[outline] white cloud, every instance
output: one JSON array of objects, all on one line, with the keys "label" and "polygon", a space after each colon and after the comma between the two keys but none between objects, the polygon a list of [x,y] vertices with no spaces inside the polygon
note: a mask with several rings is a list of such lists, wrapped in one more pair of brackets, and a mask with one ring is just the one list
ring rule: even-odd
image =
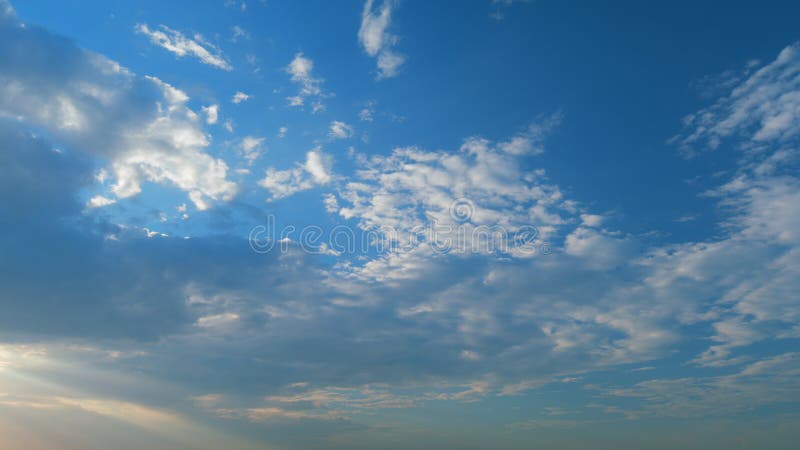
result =
[{"label": "white cloud", "polygon": [[327,212],[333,213],[338,212],[339,208],[340,208],[338,202],[336,198],[333,194],[328,193],[323,195],[323,203]]},{"label": "white cloud", "polygon": [[319,101],[313,101],[311,107],[312,105],[312,112],[313,114],[324,111],[326,110],[326,106],[323,103]]},{"label": "white cloud", "polygon": [[635,254],[636,249],[633,243],[625,239],[596,230],[592,228],[578,227],[565,237],[564,250],[566,254],[574,256],[598,269],[610,269],[624,263]]},{"label": "white cloud", "polygon": [[13,8],[10,3],[6,0],[2,0],[0,3],[0,15],[3,19],[7,18],[14,19],[16,18],[16,14]]},{"label": "white cloud", "polygon": [[373,122],[374,110],[374,104],[370,103],[360,111],[358,116],[361,121]]},{"label": "white cloud", "polygon": [[[209,207],[212,200],[229,200],[236,194],[237,186],[227,179],[227,164],[222,160],[214,158],[204,152],[209,143],[198,115],[186,106],[189,99],[184,92],[154,77],[139,77],[105,57],[75,48],[69,65],[65,65],[58,80],[52,77],[49,69],[35,63],[22,52],[7,62],[14,70],[5,70],[4,81],[0,87],[0,111],[18,118],[22,121],[44,127],[79,151],[104,157],[110,163],[105,172],[113,182],[109,189],[118,198],[130,197],[139,193],[144,182],[155,182],[174,186],[188,193],[198,206]],[[16,28],[17,44],[29,51],[46,55],[54,49],[40,43],[40,36],[32,34],[27,28]]]},{"label": "white cloud", "polygon": [[738,136],[745,138],[743,146],[750,147],[774,141],[783,142],[797,137],[800,132],[800,80],[796,75],[800,61],[800,44],[794,44],[783,49],[775,60],[757,70],[744,80],[730,89],[728,95],[720,99],[711,106],[684,117],[685,132],[673,138],[689,156],[699,149],[707,148],[715,149],[727,138]]},{"label": "white cloud", "polygon": [[207,106],[200,107],[202,111],[206,116],[206,123],[211,125],[212,124],[216,124],[218,121],[218,114],[219,106],[215,104]]},{"label": "white cloud", "polygon": [[247,9],[247,3],[244,1],[239,2],[235,0],[225,0],[224,5],[228,8],[237,8],[239,9],[241,13],[246,13]]},{"label": "white cloud", "polygon": [[[345,185],[340,192],[341,206],[339,213],[344,219],[355,219],[363,230],[377,233],[386,239],[385,246],[394,238],[379,231],[384,228],[399,233],[403,250],[392,251],[376,260],[350,268],[360,275],[381,278],[409,275],[409,270],[424,269],[423,261],[431,257],[430,244],[424,239],[415,243],[408,241],[414,234],[413,229],[428,229],[434,223],[441,227],[451,227],[453,231],[464,229],[466,235],[459,243],[467,253],[490,254],[499,251],[510,257],[529,257],[536,253],[528,246],[516,246],[510,239],[486,244],[486,233],[502,228],[507,236],[530,227],[538,227],[539,240],[546,239],[553,229],[563,224],[573,208],[557,187],[546,183],[543,171],[523,171],[516,156],[484,139],[472,138],[466,140],[458,152],[431,152],[412,147],[395,149],[389,156],[357,157],[359,164],[358,177]],[[445,241],[455,242],[456,236],[440,233],[439,238]],[[464,220],[459,220],[460,209],[464,210]]]},{"label": "white cloud", "polygon": [[238,314],[228,312],[228,313],[215,314],[198,318],[196,322],[196,326],[204,328],[209,328],[221,330],[230,328],[238,322],[240,318]]},{"label": "white cloud", "polygon": [[[800,318],[800,309],[793,302],[789,293],[800,290],[800,232],[800,184],[796,146],[800,141],[800,98],[795,95],[800,86],[800,47],[794,45],[784,48],[775,60],[759,68],[749,65],[745,75],[724,86],[730,92],[709,107],[687,116],[685,133],[673,139],[687,155],[707,147],[713,149],[731,142],[745,154],[729,181],[705,194],[717,199],[730,216],[723,224],[728,234],[724,239],[680,248],[661,258],[668,267],[682,275],[713,286],[718,295],[711,315],[714,343],[693,362],[704,365],[717,366],[740,362],[743,356],[735,354],[739,348],[767,339],[782,339],[800,336],[800,329],[795,325]],[[674,274],[662,273],[662,282],[676,282]]]},{"label": "white cloud", "polygon": [[242,141],[241,145],[242,149],[249,152],[253,150],[259,146],[266,138],[258,138],[251,136],[246,136]]},{"label": "white cloud", "polygon": [[321,147],[316,147],[307,153],[305,162],[301,165],[292,169],[284,170],[277,170],[268,167],[264,178],[259,181],[259,185],[268,190],[271,195],[270,200],[275,200],[289,196],[295,193],[329,183],[332,179],[332,158],[322,152]]},{"label": "white cloud", "polygon": [[95,175],[95,180],[101,184],[105,184],[106,180],[107,180],[109,175],[107,170],[103,168],[101,168]]},{"label": "white cloud", "polygon": [[232,96],[231,101],[232,103],[237,104],[241,103],[250,99],[252,97],[244,92],[238,91]]},{"label": "white cloud", "polygon": [[323,153],[320,148],[317,148],[307,153],[307,158],[304,167],[307,172],[311,174],[314,180],[319,184],[326,184],[331,180],[331,176],[330,172],[332,163],[331,158]]},{"label": "white cloud", "polygon": [[310,189],[314,187],[314,183],[305,175],[302,168],[297,168],[285,170],[277,170],[273,168],[268,168],[265,173],[265,177],[259,181],[259,185],[271,193],[269,200],[273,201],[290,196],[298,192]]},{"label": "white cloud", "polygon": [[405,57],[393,51],[398,39],[387,31],[391,22],[392,10],[396,3],[392,0],[384,0],[376,11],[373,7],[374,0],[367,0],[362,11],[362,20],[358,35],[359,41],[368,55],[378,58],[378,78],[388,78],[396,76],[400,68],[405,61]]},{"label": "white cloud", "polygon": [[[706,194],[719,202],[726,219],[711,237],[694,242],[652,243],[638,251],[633,238],[609,228],[528,163],[539,144],[523,142],[530,129],[499,143],[472,137],[451,152],[408,147],[353,157],[358,170],[350,180],[332,174],[331,159],[316,147],[291,170],[269,169],[261,183],[274,199],[317,186],[333,186],[336,192],[321,192],[325,208],[369,231],[388,224],[404,231],[436,220],[443,224],[537,226],[553,248],[553,254],[535,258],[484,252],[469,258],[432,254],[417,246],[351,262],[343,256],[336,267],[320,269],[309,256],[290,252],[268,258],[237,258],[243,252],[241,239],[215,238],[212,246],[173,240],[151,229],[133,228],[137,240],[128,240],[123,229],[114,230],[118,239],[95,245],[60,247],[59,258],[39,258],[34,263],[54,281],[32,287],[12,263],[0,289],[26,299],[2,315],[11,334],[24,306],[58,308],[60,321],[85,326],[47,330],[56,335],[78,329],[81,340],[99,333],[127,336],[145,328],[159,339],[129,344],[158,353],[137,367],[154,367],[154,362],[181,361],[162,372],[178,378],[189,372],[204,387],[230,378],[231,365],[219,365],[220,355],[236,363],[234,370],[263,374],[257,385],[236,386],[231,393],[204,403],[220,416],[254,421],[343,418],[381,408],[435,401],[469,401],[492,395],[513,395],[580,375],[589,383],[594,370],[603,370],[602,380],[620,369],[638,380],[656,372],[629,374],[630,366],[615,365],[668,357],[653,367],[683,359],[708,366],[729,366],[718,376],[685,364],[681,369],[703,375],[672,379],[658,378],[631,385],[600,388],[600,401],[642,402],[626,410],[610,405],[628,416],[705,416],[797,399],[797,354],[762,356],[750,346],[781,348],[800,336],[798,223],[800,202],[795,131],[772,126],[756,139],[764,124],[745,120],[727,136],[747,136],[759,146],[744,152],[726,182]],[[23,56],[47,50],[24,40],[26,31],[14,28],[15,42],[37,51],[12,52],[1,61],[0,112],[16,119],[13,127],[40,127],[78,151],[110,161],[109,181],[162,182],[184,188],[198,208],[209,207],[214,191],[222,199],[230,183],[204,150],[208,145],[200,117],[187,107],[188,95],[156,78],[138,78],[109,61],[84,52],[72,53],[77,67],[64,66],[55,78],[39,75]],[[25,184],[18,174],[35,173],[33,186],[60,200],[81,191],[67,180],[49,190],[51,179],[64,180],[60,154],[45,165],[30,165],[30,152],[8,144],[0,155],[3,218],[14,221],[18,204],[10,201]],[[24,227],[15,222],[11,238],[27,238],[23,245],[7,245],[9,261],[22,261],[33,251],[44,253],[64,236],[23,235]],[[104,289],[73,289],[90,301],[52,301],[72,294],[58,287],[84,282],[94,288],[99,279]],[[0,365],[17,366],[32,360],[0,345]],[[88,403],[85,410],[128,412],[128,405]],[[77,235],[90,244],[109,234],[90,231]],[[208,296],[175,295],[192,285]],[[676,351],[708,345],[698,356]],[[791,81],[797,70],[786,66],[781,78]],[[219,331],[240,333],[233,339],[220,339]],[[757,73],[754,83],[775,84]],[[459,199],[467,214],[450,208]],[[3,142],[12,142],[0,123]],[[60,263],[81,260],[64,270]],[[141,246],[141,234],[154,238]]]},{"label": "white cloud", "polygon": [[246,136],[242,141],[240,145],[244,157],[250,166],[261,154],[262,152],[262,145],[265,140],[266,139],[262,137]]},{"label": "white cloud", "polygon": [[285,137],[288,131],[288,127],[284,126],[281,126],[278,130],[278,137],[281,138]]},{"label": "white cloud", "polygon": [[581,219],[584,225],[590,227],[599,227],[604,222],[604,217],[600,215],[592,214],[581,214]]},{"label": "white cloud", "polygon": [[190,55],[195,57],[203,63],[228,71],[234,69],[226,60],[218,48],[207,42],[203,38],[200,34],[195,34],[194,39],[189,38],[180,32],[169,28],[163,25],[159,26],[158,29],[150,29],[147,24],[137,24],[135,27],[136,32],[148,36],[153,44],[157,45],[173,53],[179,57]]},{"label": "white cloud", "polygon": [[310,59],[304,57],[302,53],[297,53],[294,58],[290,63],[286,70],[291,76],[292,81],[300,83],[305,91],[309,93],[314,93],[318,92],[318,88],[316,86],[317,80],[312,77],[313,63]]},{"label": "white cloud", "polygon": [[312,103],[312,112],[316,112],[324,110],[324,106],[319,99],[324,96],[320,87],[323,80],[315,77],[313,73],[314,64],[312,60],[304,56],[303,53],[297,53],[291,62],[285,69],[290,76],[291,81],[301,86],[298,95],[287,97],[289,105],[295,107],[302,107],[308,98],[313,98],[317,99]]},{"label": "white cloud", "polygon": [[499,143],[498,147],[509,154],[516,155],[530,154],[537,155],[542,154],[544,150],[543,142],[553,129],[561,123],[562,117],[562,113],[558,112],[548,116],[542,117],[528,125],[527,129],[504,142]]},{"label": "white cloud", "polygon": [[101,195],[96,195],[88,201],[86,206],[89,208],[98,208],[110,205],[116,203],[116,200],[105,197]]},{"label": "white cloud", "polygon": [[166,234],[155,230],[152,230],[146,227],[145,227],[141,229],[144,231],[145,235],[148,239],[156,237],[170,237]]},{"label": "white cloud", "polygon": [[211,207],[206,199],[218,199],[229,200],[236,194],[236,185],[226,180],[227,165],[223,160],[215,159],[200,151],[210,143],[204,133],[197,127],[198,117],[184,105],[189,98],[180,91],[155,78],[147,77],[164,91],[166,97],[172,101],[162,116],[143,130],[130,130],[127,135],[129,150],[117,156],[111,165],[117,182],[110,188],[119,197],[124,198],[140,193],[142,180],[159,182],[168,181],[188,193],[197,208],[202,210]]},{"label": "white cloud", "polygon": [[[537,386],[529,374],[572,369],[584,370],[661,357],[684,337],[685,327],[710,329],[709,344],[717,349],[697,362],[710,365],[739,358],[748,341],[797,335],[798,308],[792,294],[799,289],[796,210],[798,185],[790,156],[771,157],[773,151],[745,161],[732,180],[712,192],[730,212],[725,235],[713,240],[661,246],[631,256],[630,237],[601,228],[604,224],[572,202],[540,170],[524,168],[524,152],[510,151],[503,145],[514,138],[498,143],[471,137],[456,151],[428,151],[412,147],[397,149],[387,156],[354,157],[359,170],[353,179],[335,183],[329,159],[318,149],[312,150],[301,164],[288,170],[269,169],[261,183],[274,200],[316,186],[336,184],[337,192],[323,197],[325,206],[369,231],[386,224],[405,231],[434,219],[452,224],[450,207],[455,199],[469,198],[473,209],[466,222],[468,226],[499,224],[513,229],[524,224],[534,224],[553,245],[554,254],[530,259],[484,253],[473,259],[440,259],[416,247],[340,267],[320,276],[323,281],[313,287],[291,285],[291,300],[273,306],[289,312],[283,317],[271,317],[271,330],[283,326],[289,342],[299,328],[324,342],[328,333],[345,335],[369,354],[369,343],[363,340],[364,333],[378,335],[381,348],[400,352],[409,346],[405,331],[411,322],[427,340],[426,359],[450,365],[464,364],[463,378],[493,373],[497,377],[483,392],[518,391]],[[124,126],[123,131],[148,129],[157,120],[189,126],[188,141],[175,126],[136,142],[149,147],[180,141],[155,153],[142,178],[150,177],[151,164],[161,164],[162,169],[194,167],[196,153],[175,167],[163,162],[187,148],[202,150],[203,135],[186,106],[187,96],[175,88],[146,79],[140,81],[156,91],[160,105],[136,127]],[[1,88],[10,94],[0,97],[1,107],[36,123],[49,123],[62,136],[83,136],[81,123],[103,122],[108,108],[86,108],[86,98],[109,99],[114,95],[82,95],[51,91],[28,111],[11,88]],[[388,304],[377,324],[370,322],[353,307],[364,304]],[[386,382],[392,377],[375,368],[375,359],[353,368]],[[398,365],[394,369],[431,375],[442,368]],[[46,108],[52,100],[61,96],[75,108]],[[253,313],[237,306],[238,324],[245,326]],[[299,366],[314,360],[315,355],[291,356]],[[478,361],[461,357],[464,348],[482,357]],[[212,317],[232,309],[206,311],[196,317]],[[348,321],[340,321],[337,308],[348,308]],[[205,207],[207,199],[193,192],[197,207]],[[101,149],[126,149],[116,145],[95,145]],[[298,320],[310,321],[313,325],[297,327]],[[340,322],[348,322],[347,331],[338,327]],[[113,124],[99,129],[119,130]]]},{"label": "white cloud", "polygon": [[241,38],[250,39],[250,33],[238,25],[234,25],[231,29],[231,35],[232,33],[231,41],[235,43]]},{"label": "white cloud", "polygon": [[379,72],[379,78],[390,78],[397,75],[401,66],[405,63],[405,57],[389,50],[382,50],[378,57],[377,65]]},{"label": "white cloud", "polygon": [[340,121],[332,121],[330,125],[329,134],[330,137],[336,139],[344,139],[352,137],[354,132],[352,127],[344,122]]}]

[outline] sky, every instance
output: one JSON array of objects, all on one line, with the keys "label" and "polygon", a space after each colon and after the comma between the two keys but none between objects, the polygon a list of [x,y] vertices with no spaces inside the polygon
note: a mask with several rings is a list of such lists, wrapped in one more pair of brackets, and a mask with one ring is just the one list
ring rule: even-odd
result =
[{"label": "sky", "polygon": [[663,449],[794,448],[800,435],[800,8],[796,2],[572,2],[504,0],[212,1],[0,0],[0,449],[290,449]]}]

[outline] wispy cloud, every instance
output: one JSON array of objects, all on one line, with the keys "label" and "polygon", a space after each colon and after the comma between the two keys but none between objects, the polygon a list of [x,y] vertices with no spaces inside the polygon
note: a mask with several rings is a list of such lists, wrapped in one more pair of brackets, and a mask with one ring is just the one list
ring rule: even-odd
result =
[{"label": "wispy cloud", "polygon": [[796,76],[800,62],[800,43],[796,43],[783,49],[775,60],[751,73],[753,67],[750,63],[744,70],[744,76],[732,76],[733,83],[722,83],[721,88],[727,92],[712,105],[685,117],[683,132],[670,140],[678,144],[685,155],[691,156],[700,151],[717,149],[726,139],[737,137],[745,138],[738,145],[742,147],[753,147],[774,141],[785,142],[800,135],[800,78]]},{"label": "wispy cloud", "polygon": [[231,97],[231,102],[235,104],[239,104],[250,99],[252,97],[244,92],[238,91]]},{"label": "wispy cloud", "polygon": [[261,137],[247,136],[240,142],[240,148],[244,157],[248,163],[248,165],[252,165],[255,160],[261,155],[264,150],[263,145],[265,138]]},{"label": "wispy cloud", "polygon": [[346,139],[352,137],[354,132],[353,128],[349,125],[344,122],[340,121],[334,121],[330,123],[329,132],[329,137],[336,139]]},{"label": "wispy cloud", "polygon": [[248,31],[237,25],[234,25],[231,29],[231,41],[235,43],[240,39],[249,39],[252,37]]},{"label": "wispy cloud", "polygon": [[157,29],[152,29],[146,24],[137,24],[135,27],[136,32],[143,34],[149,37],[152,43],[163,48],[179,57],[188,56],[193,56],[203,63],[209,65],[228,71],[233,69],[232,65],[226,60],[219,49],[212,44],[208,42],[199,34],[195,34],[193,38],[189,38],[179,31],[170,28],[164,25],[160,25]]}]

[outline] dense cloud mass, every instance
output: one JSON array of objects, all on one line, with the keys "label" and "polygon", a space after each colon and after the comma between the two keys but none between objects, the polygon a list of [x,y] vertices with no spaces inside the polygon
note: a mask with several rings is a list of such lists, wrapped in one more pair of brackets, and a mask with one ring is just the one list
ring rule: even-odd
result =
[{"label": "dense cloud mass", "polygon": [[2,24],[2,93],[1,97],[3,115],[33,126],[44,127],[48,132],[79,152],[95,155],[109,161],[114,181],[109,187],[110,194],[122,198],[139,194],[143,182],[167,183],[185,191],[199,209],[207,209],[213,200],[230,200],[236,193],[236,185],[228,180],[226,163],[205,153],[209,140],[201,128],[198,115],[185,106],[188,99],[185,93],[152,76],[139,77],[105,57],[79,48],[72,42],[32,26],[23,26],[14,19],[13,12],[6,12]]},{"label": "dense cloud mass", "polygon": [[[706,417],[799,401],[797,340],[800,336],[800,178],[798,174],[800,49],[789,45],[775,59],[745,73],[728,94],[684,120],[685,127],[672,141],[687,154],[734,152],[737,165],[704,195],[714,199],[724,218],[713,238],[664,244],[606,225],[607,217],[569,194],[536,165],[548,135],[563,119],[560,114],[539,118],[518,134],[496,142],[472,135],[442,151],[407,146],[371,156],[351,151],[352,173],[343,173],[319,144],[298,154],[295,166],[282,170],[268,167],[251,187],[237,185],[204,126],[217,124],[217,104],[202,119],[188,105],[188,94],[154,76],[135,74],[115,62],[34,25],[22,25],[8,5],[0,1],[0,329],[0,379],[11,387],[0,389],[0,409],[79,410],[149,431],[168,423],[191,434],[206,425],[316,423],[321,435],[334,434],[333,428],[391,434],[368,419],[379,412],[507,400],[543,389],[558,389],[604,373],[581,387],[591,397],[589,408],[615,418]],[[96,212],[106,206],[144,193],[148,183],[179,191],[199,210],[223,217],[233,211],[237,191],[254,191],[272,203],[319,189],[326,201],[315,206],[390,250],[362,255],[308,254],[295,242],[286,242],[287,252],[253,253],[246,236],[234,233],[177,237]],[[445,225],[475,230],[496,225],[513,234],[532,224],[537,231],[534,250],[513,243],[502,251],[439,252],[417,231]],[[396,38],[386,33],[395,3],[387,0],[376,11],[368,0],[358,37],[367,54],[378,57],[379,77],[393,77],[404,60],[392,51]],[[294,107],[323,96],[312,61],[299,52],[286,70],[299,93],[289,100]],[[166,27],[161,31],[142,26],[139,31],[171,51],[196,42]],[[674,357],[686,370],[680,377],[647,374],[652,366]],[[229,63],[192,45],[188,51],[207,63],[229,71]],[[238,442],[210,436],[205,444],[249,448],[257,431]],[[351,126],[334,121],[328,137],[345,140],[355,135]],[[25,383],[3,368],[37,379],[60,379],[58,387]],[[253,152],[265,139],[248,136],[235,145]],[[537,429],[547,421],[504,424],[512,429]],[[202,430],[196,442],[176,442],[174,448],[200,448]],[[557,427],[586,420],[581,417],[549,423]],[[625,373],[611,382],[608,373]]]}]

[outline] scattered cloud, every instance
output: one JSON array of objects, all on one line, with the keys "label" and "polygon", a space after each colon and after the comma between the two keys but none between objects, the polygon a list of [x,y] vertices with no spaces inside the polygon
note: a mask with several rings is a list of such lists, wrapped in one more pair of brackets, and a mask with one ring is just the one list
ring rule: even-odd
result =
[{"label": "scattered cloud", "polygon": [[225,0],[224,5],[228,8],[232,8],[237,9],[242,13],[246,13],[247,11],[247,4],[245,1],[231,0]]},{"label": "scattered cloud", "polygon": [[235,104],[239,104],[250,99],[252,97],[244,92],[238,91],[231,97],[231,102]]},{"label": "scattered cloud", "polygon": [[215,104],[207,106],[200,107],[202,111],[206,116],[206,123],[210,125],[218,123],[218,116],[219,106]]},{"label": "scattered cloud", "polygon": [[369,102],[359,113],[359,118],[361,121],[372,122],[374,119],[374,102]]},{"label": "scattered cloud", "polygon": [[354,132],[353,128],[349,125],[341,121],[332,121],[330,125],[329,133],[329,137],[336,139],[346,139],[352,137]]},{"label": "scattered cloud", "polygon": [[264,178],[259,181],[259,185],[269,191],[271,195],[270,200],[274,201],[292,195],[296,193],[329,183],[332,179],[331,169],[332,165],[332,158],[323,152],[319,146],[307,152],[305,163],[292,169],[284,170],[277,170],[268,167]]},{"label": "scattered cloud", "polygon": [[[566,222],[574,206],[566,201],[558,187],[548,184],[542,170],[522,171],[516,155],[507,151],[503,143],[495,145],[483,138],[468,138],[457,152],[431,152],[412,147],[396,149],[387,157],[359,158],[358,178],[346,184],[340,193],[340,217],[357,220],[362,230],[374,232],[386,239],[385,245],[395,238],[380,231],[386,229],[398,232],[407,239],[415,235],[414,229],[428,229],[434,224],[443,227],[458,225],[477,240],[468,239],[460,244],[479,253],[507,252],[509,256],[525,256],[525,247],[486,244],[483,233],[492,227],[501,227],[509,233],[515,233],[530,226],[538,227],[541,239]],[[426,270],[417,258],[430,258],[428,239],[400,243],[404,250],[391,252],[379,260],[371,261],[362,267],[352,267],[359,273],[384,279],[388,277],[405,277],[417,270]],[[466,215],[462,220],[452,208],[461,201]]]},{"label": "scattered cloud", "polygon": [[90,199],[87,203],[87,208],[98,208],[110,205],[116,203],[115,199],[108,198],[101,195],[96,195]]},{"label": "scattered cloud", "polygon": [[393,0],[383,0],[380,6],[374,7],[374,0],[367,0],[362,11],[362,20],[358,35],[359,41],[368,55],[372,57],[377,57],[378,79],[395,77],[405,62],[405,57],[393,50],[398,41],[397,37],[388,31],[391,21],[391,14],[397,3]]},{"label": "scattered cloud", "polygon": [[583,225],[590,227],[598,227],[603,224],[604,217],[600,215],[592,214],[582,214],[580,215]]},{"label": "scattered cloud", "polygon": [[517,134],[507,141],[499,143],[499,148],[508,153],[514,155],[532,154],[537,155],[544,153],[544,148],[543,144],[545,139],[561,122],[563,117],[562,113],[558,112],[547,116],[543,116],[533,122],[522,132]]},{"label": "scattered cloud", "polygon": [[293,107],[301,107],[305,105],[307,99],[314,99],[312,102],[312,112],[315,113],[324,110],[324,106],[320,100],[324,95],[320,87],[323,80],[315,77],[313,73],[314,64],[312,60],[304,56],[303,53],[297,53],[291,62],[285,69],[290,76],[291,81],[300,86],[300,90],[297,95],[288,97],[287,98],[289,105]]},{"label": "scattered cloud", "polygon": [[247,62],[253,69],[253,73],[259,73],[261,70],[260,65],[259,67],[258,58],[253,54],[249,53],[245,55],[245,57]]},{"label": "scattered cloud", "polygon": [[738,145],[744,148],[750,148],[772,142],[787,142],[791,139],[796,139],[800,130],[800,79],[795,76],[800,60],[800,44],[793,44],[783,49],[775,60],[755,71],[748,65],[746,77],[737,84],[727,85],[728,93],[711,106],[684,117],[684,133],[674,136],[671,141],[677,144],[686,156],[692,156],[698,151],[718,148],[726,138],[739,137],[743,139]]},{"label": "scattered cloud", "polygon": [[262,137],[247,136],[241,140],[240,147],[244,157],[247,161],[248,165],[252,165],[255,160],[261,155],[264,149],[262,144],[266,139]]},{"label": "scattered cloud", "polygon": [[[249,250],[240,236],[223,235],[184,239],[167,228],[114,224],[92,210],[137,195],[148,182],[174,187],[185,193],[198,211],[232,199],[239,187],[228,179],[227,164],[209,153],[210,139],[202,125],[218,122],[217,104],[193,112],[186,92],[155,77],[140,77],[116,63],[34,27],[20,27],[7,8],[0,8],[0,77],[0,247],[0,298],[14,298],[0,316],[3,333],[31,340],[93,341],[99,348],[81,351],[26,344],[0,344],[0,382],[61,380],[120,397],[112,400],[99,395],[29,395],[0,393],[0,407],[79,411],[155,430],[165,423],[192,428],[181,415],[157,404],[188,404],[216,417],[263,423],[294,421],[349,421],[382,409],[413,408],[435,401],[469,402],[586,380],[584,387],[601,413],[622,418],[723,416],[798,400],[798,355],[782,349],[800,337],[800,310],[795,297],[800,288],[800,181],[798,167],[797,46],[788,46],[777,58],[726,84],[718,101],[688,117],[675,145],[698,152],[729,145],[738,158],[702,195],[716,203],[723,218],[713,236],[682,242],[645,242],[612,227],[612,214],[592,212],[534,166],[562,116],[543,116],[507,139],[492,140],[470,135],[447,150],[406,146],[368,154],[352,153],[353,174],[333,174],[333,157],[315,146],[287,170],[267,169],[259,183],[272,201],[314,188],[323,208],[374,245],[394,241],[388,250],[352,257],[331,247],[324,253],[333,265],[297,250],[295,236],[280,236],[288,251],[260,256]],[[429,251],[413,233],[434,224],[475,230],[497,225],[514,232],[535,225],[538,243],[547,243],[552,252],[528,253],[513,245],[504,251],[482,247],[471,255]],[[287,70],[299,88],[300,105],[315,105],[323,96],[311,62],[299,53]],[[362,46],[380,55],[390,16],[367,2],[370,23]],[[543,408],[543,420],[522,421],[513,429],[568,428],[586,423],[570,418],[570,409]],[[249,163],[264,151],[264,137],[248,136],[231,140]],[[651,360],[687,362],[674,377]],[[331,138],[352,136],[349,124],[330,123]],[[153,387],[142,374],[161,379],[169,388]],[[618,382],[607,382],[617,370],[627,375]],[[113,370],[136,371],[136,381]],[[60,61],[56,75],[45,61]],[[55,355],[69,362],[43,364]],[[185,382],[176,400],[176,379]],[[171,199],[164,212],[182,201]]]},{"label": "scattered cloud", "polygon": [[240,39],[244,39],[249,40],[251,37],[249,32],[238,25],[234,25],[231,29],[231,41],[235,43]]}]

